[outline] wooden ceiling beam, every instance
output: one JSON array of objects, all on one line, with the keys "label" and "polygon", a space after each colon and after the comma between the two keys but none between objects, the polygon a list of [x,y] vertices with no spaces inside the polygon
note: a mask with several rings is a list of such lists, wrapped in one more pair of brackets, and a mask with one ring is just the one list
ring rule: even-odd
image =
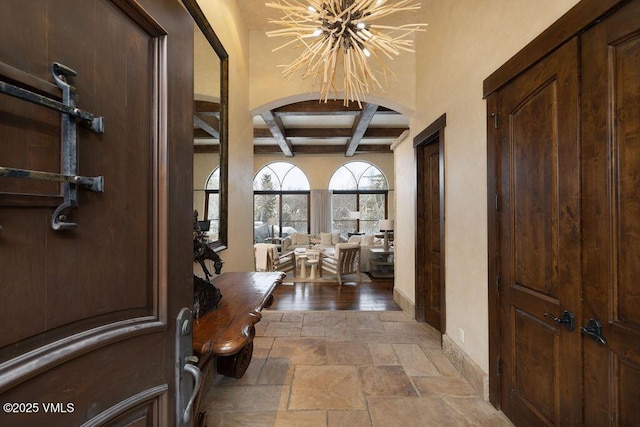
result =
[{"label": "wooden ceiling beam", "polygon": [[220,110],[220,104],[215,102],[195,100],[194,103],[194,109],[195,113],[217,113],[219,116]]},{"label": "wooden ceiling beam", "polygon": [[[344,154],[344,146],[340,145],[301,145],[299,146],[293,146],[293,154]],[[381,153],[388,154],[392,153],[389,145],[369,144],[360,144],[357,148],[356,153]],[[254,154],[262,155],[269,154],[283,154],[277,145],[254,145]]]},{"label": "wooden ceiling beam", "polygon": [[365,133],[378,108],[378,105],[370,103],[366,103],[361,112],[354,121],[351,138],[347,141],[345,155],[348,157],[353,156]]},{"label": "wooden ceiling beam", "polygon": [[197,144],[195,145],[194,146],[194,153],[199,154],[214,153],[218,153],[220,152],[220,148],[219,144]]},{"label": "wooden ceiling beam", "polygon": [[267,111],[261,115],[263,119],[267,125],[273,137],[277,142],[283,154],[287,157],[293,157],[293,148],[291,142],[286,138],[284,126],[280,118],[275,116],[272,111]]},{"label": "wooden ceiling beam", "polygon": [[[333,100],[326,103],[312,100],[310,101],[304,101],[286,105],[272,110],[273,114],[277,116],[296,115],[353,115],[361,113],[361,108],[355,103],[350,103],[349,106],[344,106],[342,100]],[[383,107],[379,107],[378,114],[401,114],[396,111]]]},{"label": "wooden ceiling beam", "polygon": [[204,116],[200,113],[195,113],[193,119],[195,127],[196,126],[204,131],[212,137],[218,139],[220,138],[219,129],[220,125],[219,120],[215,117],[208,116]]},{"label": "wooden ceiling beam", "polygon": [[[287,138],[315,138],[319,139],[334,138],[349,138],[352,134],[352,129],[346,128],[290,128],[285,130]],[[399,128],[373,128],[369,127],[363,135],[363,139],[373,139],[396,138],[409,128],[405,127]],[[259,128],[254,128],[254,139],[270,139],[274,137],[268,129]]]}]

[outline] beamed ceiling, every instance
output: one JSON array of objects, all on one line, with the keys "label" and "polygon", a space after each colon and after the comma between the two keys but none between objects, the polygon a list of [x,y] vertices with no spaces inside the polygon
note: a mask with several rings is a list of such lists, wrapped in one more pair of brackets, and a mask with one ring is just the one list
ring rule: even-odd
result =
[{"label": "beamed ceiling", "polygon": [[[291,157],[297,154],[328,154],[341,153],[348,157],[358,153],[391,153],[390,146],[404,131],[408,130],[408,118],[393,110],[370,103],[362,103],[362,109],[354,102],[345,107],[342,100],[329,101],[326,103],[312,100],[290,104],[267,111],[254,118],[253,142],[255,154],[279,154],[285,157]],[[218,152],[217,140],[218,134],[219,104],[205,101],[195,101],[194,128],[195,152]]]},{"label": "beamed ceiling", "polygon": [[[358,153],[391,153],[390,146],[409,127],[409,120],[407,116],[381,106],[363,103],[361,108],[355,103],[350,103],[348,108],[343,106],[343,99],[326,102],[315,100],[294,103],[271,110],[254,117],[254,154],[270,154],[288,157],[298,154],[323,154],[341,153],[348,157]],[[216,151],[215,141],[219,108],[214,103],[196,102],[196,113],[194,117],[196,152]],[[249,31],[266,31],[280,28],[269,21],[280,19],[282,14],[278,9],[266,7],[265,0],[242,0],[237,3]],[[378,23],[388,25],[401,25],[406,23],[406,14],[382,18]],[[288,83],[283,77],[283,85]]]}]

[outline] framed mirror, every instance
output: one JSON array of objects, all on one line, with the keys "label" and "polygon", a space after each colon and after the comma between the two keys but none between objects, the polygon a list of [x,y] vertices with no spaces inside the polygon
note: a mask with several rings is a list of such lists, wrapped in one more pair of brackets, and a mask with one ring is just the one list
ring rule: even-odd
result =
[{"label": "framed mirror", "polygon": [[206,232],[210,246],[216,250],[227,248],[228,210],[228,54],[195,0],[181,0],[194,20],[194,177],[194,211],[198,211],[198,222],[200,229]]}]

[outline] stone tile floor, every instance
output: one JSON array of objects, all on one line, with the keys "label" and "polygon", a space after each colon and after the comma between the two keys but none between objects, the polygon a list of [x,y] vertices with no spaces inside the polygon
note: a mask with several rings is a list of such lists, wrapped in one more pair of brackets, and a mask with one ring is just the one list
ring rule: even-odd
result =
[{"label": "stone tile floor", "polygon": [[507,418],[477,396],[469,385],[458,373],[441,350],[438,333],[427,325],[412,320],[402,311],[367,312],[347,311],[320,311],[292,312],[264,311],[262,320],[257,324],[253,358],[247,372],[240,380],[216,375],[201,404],[201,410],[207,411],[207,427],[234,426],[348,427],[489,426],[512,426]]}]

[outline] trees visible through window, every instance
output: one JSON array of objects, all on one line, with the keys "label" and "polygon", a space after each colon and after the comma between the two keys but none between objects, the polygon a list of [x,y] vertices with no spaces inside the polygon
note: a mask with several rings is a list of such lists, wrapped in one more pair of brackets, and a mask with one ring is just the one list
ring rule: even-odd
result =
[{"label": "trees visible through window", "polygon": [[219,181],[220,183],[220,168],[218,167],[212,171],[212,172],[207,179],[205,186],[204,217],[210,221],[209,233],[211,240],[216,241],[219,237],[220,207]]},{"label": "trees visible through window", "polygon": [[267,241],[272,238],[277,239],[296,233],[309,233],[309,212],[310,184],[304,172],[295,165],[285,162],[274,162],[262,168],[256,175],[253,182],[254,196],[254,242],[260,242]]},{"label": "trees visible through window", "polygon": [[335,171],[329,183],[329,189],[333,191],[332,202],[333,230],[339,231],[342,237],[347,237],[349,233],[356,233],[373,234],[379,232],[379,220],[388,217],[388,185],[386,177],[377,167],[368,162],[354,161],[345,164]]}]

